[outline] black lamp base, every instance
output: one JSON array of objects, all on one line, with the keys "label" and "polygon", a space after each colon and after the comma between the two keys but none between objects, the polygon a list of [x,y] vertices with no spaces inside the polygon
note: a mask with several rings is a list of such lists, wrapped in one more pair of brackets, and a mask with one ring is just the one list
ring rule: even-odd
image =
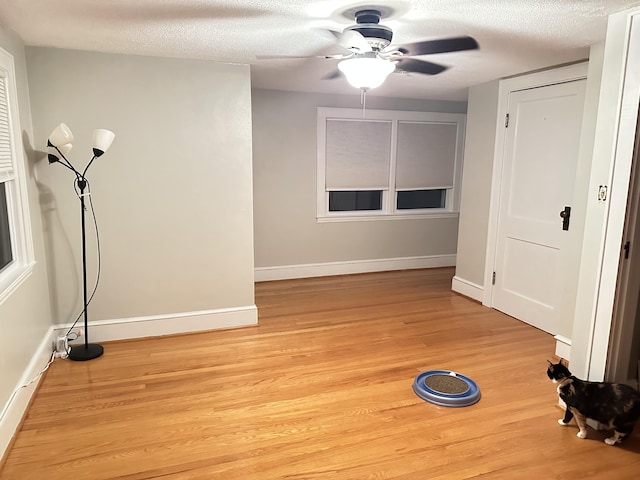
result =
[{"label": "black lamp base", "polygon": [[71,351],[69,354],[68,358],[75,361],[84,361],[94,359],[99,357],[103,354],[104,350],[102,346],[98,344],[84,344],[72,346]]}]

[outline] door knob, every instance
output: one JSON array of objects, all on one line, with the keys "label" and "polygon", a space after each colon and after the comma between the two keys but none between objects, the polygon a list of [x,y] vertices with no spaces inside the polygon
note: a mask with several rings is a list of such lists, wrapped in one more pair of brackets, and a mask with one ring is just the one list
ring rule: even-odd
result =
[{"label": "door knob", "polygon": [[563,219],[562,228],[565,232],[569,229],[569,225],[571,212],[571,207],[569,206],[565,206],[565,207],[560,213],[560,217]]}]

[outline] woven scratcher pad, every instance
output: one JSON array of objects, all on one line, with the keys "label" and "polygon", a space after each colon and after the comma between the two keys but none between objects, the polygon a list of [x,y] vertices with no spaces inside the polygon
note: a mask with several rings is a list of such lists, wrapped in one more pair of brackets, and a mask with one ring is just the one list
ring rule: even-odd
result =
[{"label": "woven scratcher pad", "polygon": [[426,386],[437,392],[449,394],[460,394],[466,392],[469,388],[468,384],[465,381],[450,375],[431,375],[425,379]]}]

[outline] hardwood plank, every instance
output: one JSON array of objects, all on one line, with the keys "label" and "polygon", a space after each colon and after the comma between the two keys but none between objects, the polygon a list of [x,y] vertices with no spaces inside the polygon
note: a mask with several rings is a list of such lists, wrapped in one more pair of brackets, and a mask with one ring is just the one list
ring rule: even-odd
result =
[{"label": "hardwood plank", "polygon": [[[47,373],[0,471],[0,478],[14,480],[80,478],[105,479],[335,479],[598,478],[637,478],[640,468],[640,440],[637,432],[623,446],[609,447],[602,442],[605,433],[590,431],[586,441],[576,438],[576,426],[560,427],[555,388],[546,378],[546,360],[552,358],[555,342],[549,335],[450,291],[453,269],[446,268],[257,283],[255,291],[261,325],[240,329],[105,344],[105,356],[88,362],[56,360]],[[419,399],[411,389],[415,376],[428,369],[447,369],[461,372],[477,381],[483,396],[478,404],[458,409],[437,406]]]}]

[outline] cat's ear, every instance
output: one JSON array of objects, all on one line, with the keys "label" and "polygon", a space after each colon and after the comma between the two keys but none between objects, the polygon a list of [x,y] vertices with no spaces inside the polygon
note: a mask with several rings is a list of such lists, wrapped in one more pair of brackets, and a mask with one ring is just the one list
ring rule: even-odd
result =
[{"label": "cat's ear", "polygon": [[553,364],[551,361],[547,360],[548,363],[551,367]]}]

